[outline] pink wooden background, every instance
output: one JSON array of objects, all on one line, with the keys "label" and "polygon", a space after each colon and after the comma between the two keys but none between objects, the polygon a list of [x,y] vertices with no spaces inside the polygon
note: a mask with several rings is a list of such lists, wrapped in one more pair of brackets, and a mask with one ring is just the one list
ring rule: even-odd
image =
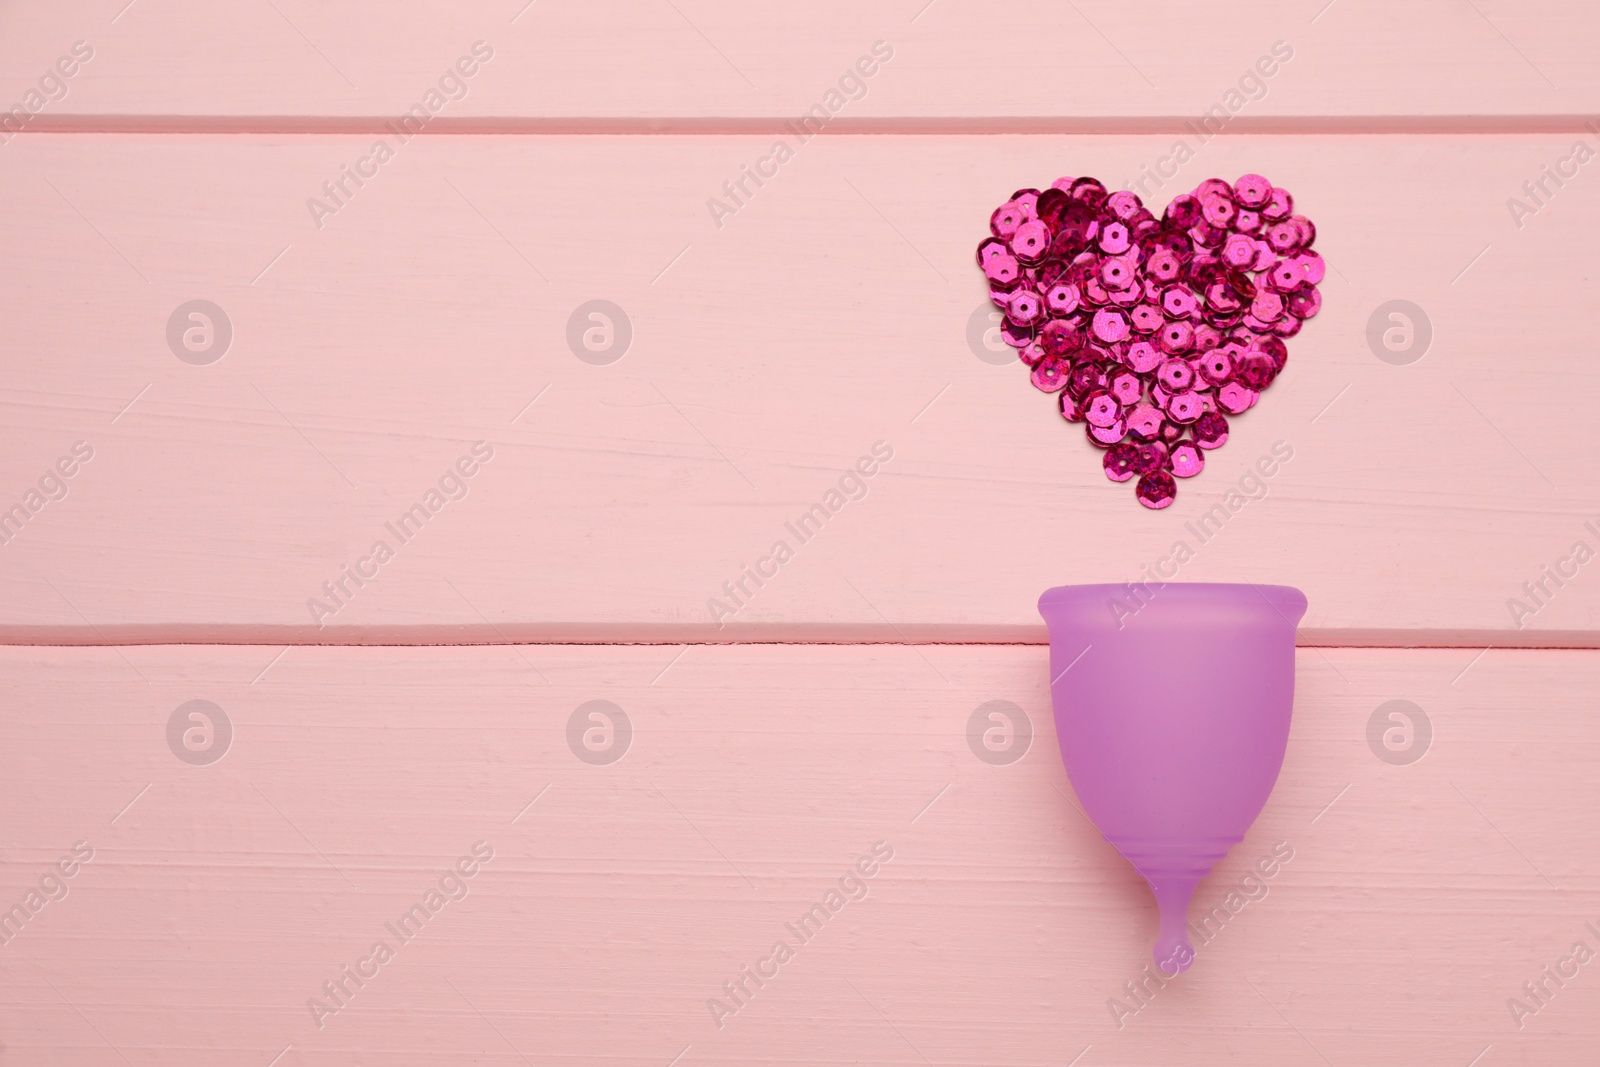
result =
[{"label": "pink wooden background", "polygon": [[[815,4],[784,10],[700,0],[621,4],[69,0],[0,7],[0,201],[5,207],[0,508],[39,503],[0,543],[0,800],[0,1064],[1015,1064],[1600,1063],[1600,729],[1600,563],[1550,581],[1578,541],[1600,550],[1592,268],[1600,211],[1591,161],[1533,200],[1523,186],[1600,142],[1600,22],[1580,3],[1252,1],[1213,11],[1168,4]],[[1074,173],[1133,180],[1182,140],[1197,151],[1151,206],[1208,178],[1259,170],[1293,191],[1330,266],[1323,313],[1292,343],[1289,369],[1169,511],[1145,513],[982,334],[985,291],[971,258],[989,212],[1010,190]],[[1227,921],[1180,981],[1135,997],[1156,921],[1147,889],[1079,813],[1054,748],[1037,593],[1051,584],[1138,578],[1281,441],[1294,456],[1199,549],[1180,579],[1272,581],[1305,589],[1295,726],[1282,779],[1259,822],[1196,897]],[[876,447],[876,474],[731,620],[707,604]],[[425,526],[329,615],[308,607],[431,489],[446,499]],[[1395,299],[1420,306],[1433,341],[1413,363],[1379,360],[1368,322]],[[974,754],[968,719],[991,699],[1015,703],[1033,738],[999,766]],[[892,855],[813,939],[786,930],[878,843]],[[619,308],[631,339],[599,355],[569,344],[570,322],[594,299]],[[707,206],[783,136],[797,152],[732,215]],[[800,145],[784,124],[817,105],[864,56],[874,60],[822,135]],[[733,1015],[707,1007],[782,938],[795,952]],[[168,325],[193,300],[217,307],[230,340],[174,349]],[[395,154],[335,200],[325,191],[382,139]],[[1188,125],[1238,88],[1243,105],[1205,144]],[[437,113],[403,143],[390,126],[433,90]],[[432,891],[437,907],[414,937],[388,929]],[[182,743],[191,701],[205,701],[213,733]],[[1408,702],[1398,750],[1381,742],[1396,700]]]}]

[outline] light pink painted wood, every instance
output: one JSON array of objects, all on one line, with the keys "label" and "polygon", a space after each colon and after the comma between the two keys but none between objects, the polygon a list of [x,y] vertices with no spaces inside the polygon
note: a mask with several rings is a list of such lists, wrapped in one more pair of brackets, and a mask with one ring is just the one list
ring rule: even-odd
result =
[{"label": "light pink painted wood", "polygon": [[791,116],[811,108],[880,39],[895,56],[842,117],[1194,116],[1216,103],[1280,40],[1294,56],[1241,115],[1585,115],[1600,109],[1600,77],[1591,61],[1600,33],[1590,8],[1573,0],[1540,5],[1536,15],[1505,0],[1388,2],[1377,0],[1252,1],[1230,5],[1227,15],[1148,4],[1026,2],[1001,11],[940,0],[907,0],[869,10],[835,0],[787,13],[714,0],[568,5],[513,0],[397,5],[372,0],[332,5],[303,0],[221,5],[194,0],[68,0],[37,9],[13,6],[0,16],[0,100],[19,100],[74,42],[84,40],[95,52],[63,98],[40,111],[42,123],[80,115],[363,116],[399,114],[415,103],[478,40],[495,55],[464,96],[441,110],[445,118]]},{"label": "light pink painted wood", "polygon": [[[1113,182],[1166,151],[1166,137],[838,137],[811,141],[719,229],[705,202],[768,147],[766,138],[459,137],[412,140],[318,229],[306,201],[370,144],[350,138],[28,137],[10,143],[0,184],[15,268],[1,281],[11,356],[0,396],[0,501],[9,507],[80,439],[95,458],[0,551],[0,634],[8,640],[587,640],[850,639],[1043,640],[1034,600],[1048,584],[1140,578],[1182,539],[1198,551],[1179,579],[1291,582],[1309,593],[1308,640],[1332,642],[1591,643],[1600,631],[1600,580],[1585,567],[1559,588],[1543,575],[1592,534],[1597,478],[1589,441],[1598,383],[1582,234],[1594,234],[1600,207],[1585,171],[1517,229],[1505,201],[1568,145],[1562,136],[1242,137],[1208,143],[1180,179],[1260,169],[1293,189],[1330,264],[1324,312],[1293,342],[1289,370],[1167,512],[1150,514],[1100,474],[1099,456],[1013,365],[989,365],[968,346],[969,323],[987,299],[971,255],[991,207],[1017,185],[1091,167]],[[1367,346],[1368,317],[1396,297],[1422,304],[1434,327],[1432,350],[1410,367],[1382,363]],[[219,302],[234,325],[231,349],[210,367],[180,362],[164,337],[173,310],[196,297]],[[621,362],[594,367],[568,349],[568,318],[595,297],[625,307],[635,338]],[[388,529],[481,440],[495,456],[407,545]],[[788,530],[879,442],[894,455],[810,542]],[[782,540],[796,552],[730,621],[709,603]],[[322,591],[381,540],[397,555],[341,606]],[[1228,514],[1226,498],[1274,448],[1294,450],[1254,502]],[[1218,513],[1204,545],[1190,525]]]},{"label": "light pink painted wood", "polygon": [[[0,863],[0,905],[16,904],[77,841],[94,857],[0,949],[0,1019],[10,1060],[64,1065],[205,1063],[259,1067],[290,1045],[279,1067],[344,1063],[524,1062],[551,1064],[918,1063],[1048,1063],[1111,1064],[1420,1063],[1500,1065],[1586,1062],[1600,1034],[1600,962],[1587,962],[1519,1031],[1505,1002],[1582,942],[1600,948],[1600,861],[1595,852],[1600,731],[1591,712],[1600,654],[1559,652],[1301,650],[1294,727],[1281,780],[1259,821],[1198,895],[1212,908],[1282,841],[1293,856],[1249,889],[1259,897],[1225,922],[1189,973],[1130,1017],[1107,1006],[1144,967],[1156,919],[1147,889],[1074,808],[1047,711],[1045,651],[1032,648],[543,648],[470,649],[0,649],[11,711],[0,722],[0,785],[9,828]],[[894,858],[719,1031],[706,1002],[757,959],[878,840]],[[564,739],[568,716],[591,699],[613,700],[632,720],[632,747],[609,767],[580,763]],[[233,723],[232,748],[209,767],[181,763],[166,746],[168,716],[193,698],[216,702]],[[1019,704],[1037,732],[1029,751],[1009,767],[979,762],[964,734],[974,708],[995,698]],[[1432,721],[1432,747],[1409,767],[1379,761],[1365,739],[1373,710],[1393,698],[1414,701]],[[495,855],[406,945],[385,930],[480,839]],[[382,939],[395,956],[318,1030],[306,1002]]]}]

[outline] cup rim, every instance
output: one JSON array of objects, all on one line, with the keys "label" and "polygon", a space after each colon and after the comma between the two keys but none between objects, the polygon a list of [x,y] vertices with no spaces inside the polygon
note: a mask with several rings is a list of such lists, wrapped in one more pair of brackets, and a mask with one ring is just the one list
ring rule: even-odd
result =
[{"label": "cup rim", "polygon": [[[1132,583],[1133,587],[1157,590],[1161,599],[1174,598],[1180,600],[1199,597],[1224,591],[1252,590],[1293,624],[1297,624],[1307,610],[1308,602],[1304,592],[1292,586],[1249,583],[1153,582],[1149,583]],[[1039,598],[1038,607],[1042,614],[1046,607],[1128,594],[1130,582],[1064,585],[1048,588]]]}]

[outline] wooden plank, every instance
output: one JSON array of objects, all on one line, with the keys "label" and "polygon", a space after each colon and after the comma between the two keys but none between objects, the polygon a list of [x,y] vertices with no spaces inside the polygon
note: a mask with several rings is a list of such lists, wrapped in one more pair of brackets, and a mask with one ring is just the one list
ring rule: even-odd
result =
[{"label": "wooden plank", "polygon": [[[13,12],[0,39],[0,100],[28,105],[38,129],[89,116],[149,117],[210,116],[238,120],[394,116],[421,102],[478,41],[494,55],[462,84],[446,81],[434,112],[440,119],[794,117],[821,103],[877,41],[893,58],[833,111],[846,123],[871,118],[1191,117],[1225,102],[1237,116],[1585,116],[1600,110],[1600,75],[1590,60],[1600,42],[1600,22],[1577,0],[1542,5],[1536,19],[1508,0],[1426,0],[1400,5],[1368,0],[1237,3],[1222,18],[1185,11],[1175,17],[1151,4],[1017,2],[998,14],[983,7],[913,0],[875,11],[832,0],[780,18],[762,8],[710,0],[641,6],[614,2],[573,6],[498,0],[400,6],[367,0],[331,6],[307,0],[224,6],[193,0],[63,0],[21,17]],[[67,82],[42,82],[79,41],[94,54]],[[1258,62],[1272,76],[1250,81]]]},{"label": "wooden plank", "polygon": [[[1595,234],[1600,204],[1584,178],[1574,179],[1520,229],[1505,200],[1564,142],[1550,137],[1240,137],[1207,144],[1183,181],[1259,168],[1294,190],[1330,265],[1324,312],[1293,340],[1288,370],[1172,507],[1152,514],[1106,481],[1097,454],[1015,364],[994,366],[968,343],[987,305],[972,253],[991,208],[1016,185],[1092,167],[1114,180],[1164,151],[1165,139],[1147,138],[827,138],[799,146],[795,159],[719,228],[706,198],[768,147],[764,138],[446,138],[400,145],[399,154],[329,217],[314,226],[306,201],[367,143],[337,138],[51,137],[10,146],[0,179],[16,269],[0,282],[14,355],[3,387],[0,488],[9,507],[82,440],[95,457],[0,550],[0,633],[9,641],[1043,640],[1034,602],[1054,583],[1142,579],[1186,541],[1194,558],[1177,570],[1178,580],[1242,580],[1296,584],[1309,594],[1308,641],[1478,644],[1590,642],[1600,633],[1600,582],[1581,567],[1559,587],[1545,577],[1592,529],[1597,469],[1588,459],[1599,368],[1574,235]],[[1430,318],[1434,340],[1425,357],[1407,367],[1382,362],[1368,346],[1369,319],[1392,299],[1414,300]],[[188,300],[214,300],[232,323],[226,356],[205,367],[181,361],[168,345],[168,322]],[[578,308],[597,298],[616,302],[631,320],[631,346],[609,365],[582,361],[568,344]],[[877,472],[803,542],[794,525],[863,461]],[[431,492],[459,493],[452,471],[465,456],[467,496],[437,496],[425,530],[395,525]],[[794,554],[759,588],[742,576],[785,542]],[[395,556],[358,588],[343,568],[361,567],[381,540]]]},{"label": "wooden plank", "polygon": [[[1243,884],[1256,898],[1225,921],[1181,980],[1138,1004],[1123,985],[1142,976],[1156,922],[1148,890],[1078,812],[1055,749],[1043,649],[940,647],[540,648],[137,648],[0,650],[11,710],[0,722],[0,786],[11,829],[0,862],[0,905],[18,903],[78,841],[94,854],[7,938],[0,1008],[9,1056],[54,1065],[206,1062],[305,1065],[347,1062],[355,1051],[387,1063],[545,1063],[1012,1062],[1082,1064],[1452,1062],[1578,1063],[1599,1037],[1600,978],[1590,961],[1558,988],[1542,976],[1600,924],[1600,861],[1594,849],[1600,728],[1590,711],[1600,660],[1597,652],[1301,650],[1295,723],[1282,776],[1258,823],[1199,892],[1206,909]],[[747,1003],[717,1026],[707,1003],[775,944],[878,841],[894,855]],[[1015,702],[1034,730],[1031,745],[1011,764],[980,762],[966,737],[973,710],[992,699]],[[573,712],[592,699],[614,702],[632,727],[624,755],[607,765],[580,761],[567,738]],[[220,760],[191,764],[168,747],[169,719],[194,699],[223,708],[232,738]],[[1431,724],[1431,739],[1385,761],[1367,742],[1380,705],[1411,700]],[[411,938],[388,929],[479,841],[494,851]],[[317,1026],[308,1003],[381,941],[394,956]],[[1552,994],[1537,1012],[1514,1019],[1506,1001],[1542,979]],[[1273,851],[1293,853],[1266,878],[1242,879]]]}]

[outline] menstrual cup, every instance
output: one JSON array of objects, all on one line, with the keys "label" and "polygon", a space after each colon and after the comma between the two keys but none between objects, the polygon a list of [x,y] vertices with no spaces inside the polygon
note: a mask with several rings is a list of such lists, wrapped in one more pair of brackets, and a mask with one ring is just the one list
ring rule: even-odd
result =
[{"label": "menstrual cup", "polygon": [[1160,909],[1160,929],[1154,951],[1155,962],[1169,975],[1188,969],[1195,953],[1187,935],[1187,910],[1196,886],[1250,827],[1271,792],[1285,753],[1293,703],[1295,626],[1306,610],[1306,596],[1292,587],[1237,584],[1153,584],[1135,586],[1095,585],[1055,587],[1042,594],[1038,605],[1049,631],[1052,699],[1061,753],[1070,780],[1090,820],[1149,883]]}]

